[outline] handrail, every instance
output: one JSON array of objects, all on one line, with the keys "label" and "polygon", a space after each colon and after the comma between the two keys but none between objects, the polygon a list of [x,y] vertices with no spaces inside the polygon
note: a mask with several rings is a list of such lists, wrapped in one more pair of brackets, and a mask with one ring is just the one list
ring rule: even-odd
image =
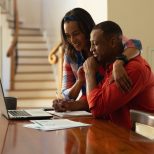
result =
[{"label": "handrail", "polygon": [[57,88],[59,96],[60,97],[62,85],[63,68],[63,64],[64,50],[62,46],[62,42],[60,42],[53,48],[52,48],[51,52],[50,52],[48,57],[49,63],[53,65],[53,64],[57,64],[58,62],[58,65],[56,65],[57,68],[56,71],[57,69],[56,73],[58,73],[58,77],[57,75],[56,79],[58,87]]},{"label": "handrail", "polygon": [[16,47],[18,35],[19,28],[19,24],[17,23],[19,23],[18,16],[17,6],[17,2],[18,1],[14,0],[14,13],[15,27],[14,37],[10,47],[9,48],[7,53],[7,57],[11,57],[12,53],[13,55],[14,50]]},{"label": "handrail", "polygon": [[62,46],[62,42],[59,42],[56,46],[52,48],[49,54],[48,59],[49,63],[52,64],[56,64],[58,61],[58,56],[55,54],[57,53],[59,48]]},{"label": "handrail", "polygon": [[14,7],[13,12],[14,10],[14,26],[15,32],[14,30],[14,35],[11,45],[8,50],[7,54],[8,55],[6,56],[11,58],[11,66],[10,81],[10,89],[13,90],[14,88],[14,79],[16,70],[17,56],[17,45],[18,39],[19,23],[18,15],[17,4],[17,0],[14,0],[14,4],[13,2]]}]

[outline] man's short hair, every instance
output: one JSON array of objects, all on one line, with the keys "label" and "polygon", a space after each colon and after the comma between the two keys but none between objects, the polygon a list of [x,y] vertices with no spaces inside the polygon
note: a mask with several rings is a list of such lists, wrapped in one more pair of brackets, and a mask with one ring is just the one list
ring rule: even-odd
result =
[{"label": "man's short hair", "polygon": [[117,37],[122,36],[122,31],[119,25],[116,23],[112,21],[105,21],[103,22],[102,22],[98,24],[95,26],[94,26],[93,30],[96,29],[101,29],[103,32],[103,36],[107,39],[113,36],[114,35],[119,36]]}]

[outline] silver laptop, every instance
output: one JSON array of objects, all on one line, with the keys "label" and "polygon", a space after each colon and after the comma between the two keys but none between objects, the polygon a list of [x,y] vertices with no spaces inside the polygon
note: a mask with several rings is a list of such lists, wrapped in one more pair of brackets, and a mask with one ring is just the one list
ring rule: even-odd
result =
[{"label": "silver laptop", "polygon": [[17,110],[7,110],[6,106],[6,102],[5,102],[3,89],[2,84],[0,79],[0,110],[1,114],[5,116],[8,119],[31,119],[29,120],[34,119],[44,119],[51,118],[52,116],[52,115],[44,111],[42,110],[44,109],[33,109]]}]

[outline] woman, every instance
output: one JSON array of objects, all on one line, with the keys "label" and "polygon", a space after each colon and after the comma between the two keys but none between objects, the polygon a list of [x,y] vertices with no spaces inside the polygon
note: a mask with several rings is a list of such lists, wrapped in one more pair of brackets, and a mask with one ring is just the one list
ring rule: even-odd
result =
[{"label": "woman", "polygon": [[[61,31],[63,43],[65,50],[63,68],[63,75],[62,92],[64,99],[57,99],[53,101],[53,106],[56,111],[79,110],[89,110],[86,97],[86,90],[84,80],[84,76],[78,75],[78,72],[83,70],[80,68],[88,57],[93,55],[90,51],[90,33],[95,24],[90,14],[85,10],[81,8],[74,8],[65,14],[62,20],[61,25]],[[119,56],[115,62],[114,61],[113,76],[111,82],[114,80],[116,84],[122,91],[128,91],[131,87],[131,82],[125,71],[123,66],[126,62],[134,57],[140,53],[141,48],[141,44],[139,40],[128,40],[124,38],[123,40],[124,44],[124,54]],[[97,73],[97,79],[99,83],[103,78],[103,68],[100,68],[98,75]],[[76,100],[79,96],[80,90],[82,94],[80,98]]]}]

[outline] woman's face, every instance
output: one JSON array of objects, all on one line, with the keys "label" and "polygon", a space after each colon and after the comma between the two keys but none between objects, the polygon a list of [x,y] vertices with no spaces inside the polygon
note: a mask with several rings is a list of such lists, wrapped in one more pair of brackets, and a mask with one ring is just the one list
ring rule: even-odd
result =
[{"label": "woman's face", "polygon": [[64,31],[67,39],[70,44],[72,44],[72,45],[77,51],[81,51],[87,48],[87,43],[85,35],[80,29],[76,21],[67,21],[69,22],[65,22],[64,25]]}]

